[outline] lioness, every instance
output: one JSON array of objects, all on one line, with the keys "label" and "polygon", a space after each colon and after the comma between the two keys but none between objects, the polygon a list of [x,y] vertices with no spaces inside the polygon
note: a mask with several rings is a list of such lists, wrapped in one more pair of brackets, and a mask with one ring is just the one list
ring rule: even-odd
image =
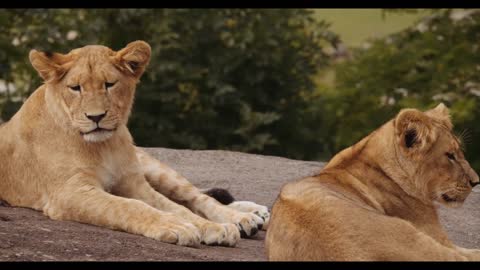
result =
[{"label": "lioness", "polygon": [[454,245],[440,226],[434,201],[449,206],[460,206],[478,182],[479,178],[465,159],[461,149],[459,139],[454,136],[448,110],[442,103],[435,108],[425,112],[414,109],[402,109],[396,117],[354,145],[342,151],[332,158],[318,175],[287,184],[283,188],[273,207],[266,239],[266,249],[269,260],[392,260],[396,261],[411,260],[480,260],[480,250],[469,250]]},{"label": "lioness", "polygon": [[31,51],[29,55],[30,62],[45,82],[24,103],[18,112],[6,123],[0,127],[0,198],[13,206],[26,207],[40,210],[52,219],[77,221],[142,235],[164,242],[196,247],[200,244],[234,246],[242,235],[247,237],[255,234],[269,216],[268,208],[248,202],[248,211],[242,211],[241,203],[225,206],[196,188],[176,172],[133,145],[132,138],[126,126],[132,105],[136,86],[150,59],[151,47],[145,42],[136,40],[117,52],[105,46],[93,45],[75,49],[67,54]]}]

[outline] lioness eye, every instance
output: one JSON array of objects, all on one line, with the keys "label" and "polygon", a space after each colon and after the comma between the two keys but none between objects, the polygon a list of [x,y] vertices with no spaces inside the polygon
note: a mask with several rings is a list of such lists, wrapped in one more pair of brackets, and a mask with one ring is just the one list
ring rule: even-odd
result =
[{"label": "lioness eye", "polygon": [[456,159],[453,153],[451,153],[447,152],[446,155],[450,160],[456,160]]},{"label": "lioness eye", "polygon": [[105,87],[107,90],[111,87],[114,86],[116,82],[111,83],[107,82],[105,82]]},{"label": "lioness eye", "polygon": [[80,91],[81,89],[80,85],[75,85],[77,86],[68,86],[71,90],[76,91]]}]

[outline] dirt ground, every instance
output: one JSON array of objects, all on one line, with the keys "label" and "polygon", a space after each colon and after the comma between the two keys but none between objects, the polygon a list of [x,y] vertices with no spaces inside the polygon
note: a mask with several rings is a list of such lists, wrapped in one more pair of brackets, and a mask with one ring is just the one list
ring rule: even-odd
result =
[{"label": "dirt ground", "polygon": [[[266,260],[263,241],[266,233],[262,231],[252,239],[242,239],[235,248],[202,246],[198,249],[165,244],[145,237],[74,222],[54,221],[33,210],[0,205],[0,261],[174,261],[259,261]],[[299,161],[276,157],[255,155],[224,151],[199,151],[156,148],[147,150],[182,174],[193,183],[202,188],[219,187],[229,189],[237,200],[251,200],[271,207],[282,185],[299,178],[312,175],[320,170],[324,163]],[[475,189],[461,209],[440,209],[441,220],[453,241],[458,245],[469,248],[480,248],[480,191]]]}]

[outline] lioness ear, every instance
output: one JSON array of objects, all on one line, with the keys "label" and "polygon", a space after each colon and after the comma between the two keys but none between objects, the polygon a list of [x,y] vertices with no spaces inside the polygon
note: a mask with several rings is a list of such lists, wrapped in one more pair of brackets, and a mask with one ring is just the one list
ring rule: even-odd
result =
[{"label": "lioness ear", "polygon": [[441,116],[449,117],[449,110],[447,106],[446,107],[444,103],[440,103],[434,108],[426,112],[428,113],[435,114]]},{"label": "lioness ear", "polygon": [[397,141],[406,154],[411,154],[424,151],[427,151],[436,139],[438,135],[435,131],[431,122],[431,121],[427,115],[420,111],[415,109],[404,109],[399,113],[395,119],[395,133]]},{"label": "lioness ear", "polygon": [[453,127],[450,117],[449,109],[442,103],[441,103],[436,106],[436,107],[425,112],[427,115],[433,118],[442,122],[445,126],[451,130]]},{"label": "lioness ear", "polygon": [[130,74],[137,78],[140,78],[149,62],[151,54],[151,48],[149,44],[143,41],[135,41],[130,43],[124,48],[119,51],[115,54],[114,59],[117,65],[121,70],[125,71]]},{"label": "lioness ear", "polygon": [[32,65],[37,71],[39,75],[43,78],[45,82],[48,82],[61,79],[65,74],[69,67],[69,64],[73,58],[69,55],[65,55],[58,53],[45,52],[41,52],[36,50],[31,50],[29,54],[29,59]]}]

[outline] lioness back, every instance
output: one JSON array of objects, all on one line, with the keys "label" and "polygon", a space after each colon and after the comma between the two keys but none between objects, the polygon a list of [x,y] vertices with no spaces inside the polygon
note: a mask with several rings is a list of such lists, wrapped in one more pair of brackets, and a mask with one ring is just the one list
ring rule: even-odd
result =
[{"label": "lioness back", "polygon": [[[370,228],[377,225],[374,219],[368,219],[357,225],[353,232],[349,222],[355,215],[374,213],[375,209],[364,203],[362,199],[347,189],[337,188],[330,184],[332,179],[324,179],[320,176],[307,178],[301,181],[285,185],[282,190],[272,210],[272,215],[266,243],[270,260],[293,260],[297,261],[320,260],[338,261],[343,260],[379,260],[380,258],[364,251],[365,243],[375,241],[368,237],[364,237],[360,234],[355,233],[355,231]],[[277,243],[289,243],[287,247]],[[317,230],[321,228],[321,233]]]}]

